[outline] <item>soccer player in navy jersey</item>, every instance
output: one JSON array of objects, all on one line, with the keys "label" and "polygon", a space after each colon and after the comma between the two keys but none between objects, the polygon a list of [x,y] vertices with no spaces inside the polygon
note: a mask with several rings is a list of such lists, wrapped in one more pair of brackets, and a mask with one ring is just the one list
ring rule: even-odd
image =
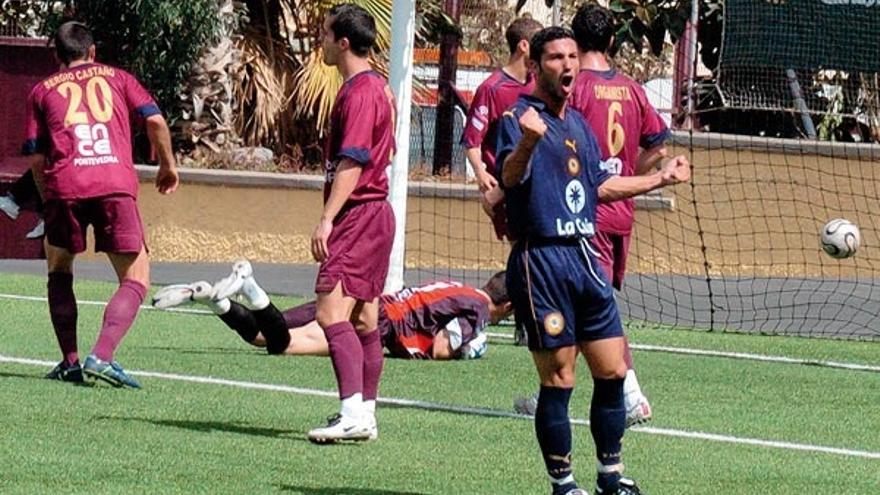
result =
[{"label": "soccer player in navy jersey", "polygon": [[476,174],[484,208],[492,219],[497,238],[501,240],[508,236],[504,211],[503,195],[495,178],[495,148],[498,124],[503,112],[514,103],[520,95],[531,93],[534,87],[534,79],[527,66],[530,38],[543,27],[538,21],[530,18],[518,18],[505,30],[505,37],[510,53],[507,63],[502,67],[496,70],[477,88],[468,113],[461,141],[465,148],[465,154]]},{"label": "soccer player in navy jersey", "polygon": [[386,171],[394,153],[395,104],[393,95],[385,79],[372,69],[368,57],[376,39],[375,20],[363,8],[352,4],[338,4],[330,9],[322,27],[323,62],[337,68],[344,81],[330,114],[330,128],[325,145],[325,182],[323,211],[310,243],[314,259],[320,263],[315,289],[317,296],[317,320],[325,333],[338,386],[341,405],[339,413],[330,418],[327,426],[310,430],[308,437],[312,442],[329,443],[344,440],[370,440],[378,437],[375,408],[383,362],[382,345],[377,327],[378,302],[388,270],[395,225],[394,213],[387,200],[388,186]]},{"label": "soccer player in navy jersey", "polygon": [[[671,134],[668,127],[649,102],[644,90],[638,83],[609,66],[606,54],[612,43],[615,30],[614,20],[609,10],[596,4],[584,4],[578,10],[572,21],[572,28],[578,47],[580,68],[569,103],[571,107],[580,111],[597,137],[601,155],[600,167],[612,175],[629,176],[643,175],[652,171],[667,154],[665,143]],[[632,198],[598,205],[596,215],[596,233],[590,241],[599,254],[598,261],[615,289],[622,290],[634,216],[634,202]],[[640,387],[633,368],[631,351],[625,339],[625,357],[628,369],[625,390],[628,424],[643,423],[651,418],[651,408]]]},{"label": "soccer player in navy jersey", "polygon": [[[168,127],[155,101],[133,76],[117,68],[95,62],[95,47],[89,27],[77,22],[67,22],[60,26],[54,38],[56,55],[64,66],[60,71],[38,83],[29,94],[26,111],[26,140],[22,153],[30,157],[34,178],[44,198],[49,311],[63,359],[46,377],[81,383],[83,374],[120,386],[139,388],[139,384],[114,359],[114,352],[133,323],[149,287],[149,263],[143,227],[137,204],[139,182],[132,160],[130,121],[135,113],[145,120],[149,139],[158,151],[160,161],[156,181],[159,193],[168,194],[176,190],[179,181]],[[100,332],[91,353],[80,367],[77,346],[77,310],[72,271],[75,256],[86,249],[86,228],[93,225],[96,251],[106,252],[119,280],[119,287],[107,304]]]},{"label": "soccer player in navy jersey", "polygon": [[576,357],[580,353],[585,357],[594,381],[590,418],[598,465],[596,494],[632,494],[640,492],[633,481],[622,478],[621,443],[625,428],[623,383],[626,372],[622,326],[609,280],[600,268],[589,239],[594,236],[597,203],[623,199],[690,179],[689,163],[683,158],[672,159],[653,174],[631,177],[613,176],[600,167],[600,149],[582,114],[566,106],[579,69],[577,46],[570,30],[554,26],[540,31],[531,39],[530,62],[537,79],[534,94],[523,97],[503,116],[498,137],[498,177],[505,191],[509,226],[516,241],[508,260],[507,286],[515,311],[516,325],[525,329],[541,385],[535,417],[535,430],[554,495],[587,494],[578,487],[572,472],[571,431],[568,409],[575,378]]},{"label": "soccer player in navy jersey", "polygon": [[[506,289],[504,272],[498,272],[480,289],[449,281],[438,281],[380,296],[378,323],[382,343],[392,357],[407,359],[452,360],[481,358],[487,347],[486,326],[497,323],[513,313]],[[271,354],[329,356],[329,346],[323,331],[316,321],[316,303],[312,301],[283,311],[263,311],[271,302],[251,274],[238,291],[248,300],[246,306],[228,298],[215,299],[213,285],[204,281],[164,287],[153,296],[153,307],[165,309],[193,302],[205,304],[247,343],[264,348]],[[236,263],[236,272],[252,273],[252,269],[243,265],[244,261]],[[259,322],[257,317],[264,314],[270,316]],[[225,279],[215,285],[220,286],[227,283]]]}]

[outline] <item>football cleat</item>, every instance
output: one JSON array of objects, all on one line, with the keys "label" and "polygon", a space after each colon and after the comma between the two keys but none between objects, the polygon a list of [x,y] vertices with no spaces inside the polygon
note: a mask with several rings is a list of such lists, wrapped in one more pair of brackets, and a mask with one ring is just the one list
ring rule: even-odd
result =
[{"label": "football cleat", "polygon": [[534,416],[537,408],[538,396],[538,391],[532,395],[519,397],[514,399],[514,410],[516,413],[530,416]]},{"label": "football cleat", "polygon": [[580,488],[575,488],[565,493],[565,495],[590,495],[589,492]]},{"label": "football cleat", "polygon": [[647,399],[643,394],[639,394],[634,403],[627,408],[626,417],[626,427],[629,428],[635,425],[646,423],[652,419],[652,409]]},{"label": "football cleat", "polygon": [[641,495],[642,493],[636,484],[635,481],[629,478],[622,477],[616,490],[608,490],[604,491],[597,486],[595,491],[595,495]]},{"label": "football cleat", "polygon": [[179,284],[166,286],[155,293],[152,300],[152,305],[159,309],[166,309],[193,302],[204,302],[212,299],[214,291],[210,283],[204,281],[200,281],[189,284]]},{"label": "football cleat", "polygon": [[45,234],[45,221],[41,218],[34,228],[24,236],[28,239],[35,239],[43,237]]},{"label": "football cleat", "polygon": [[241,260],[233,263],[232,273],[214,284],[214,293],[213,297],[215,301],[228,298],[239,292],[247,279],[253,276],[253,270],[251,264],[246,260]]},{"label": "football cleat", "polygon": [[137,388],[141,388],[140,384],[132,377],[127,374],[118,362],[114,361],[107,362],[99,359],[93,355],[89,355],[86,359],[82,369],[88,377],[95,379],[104,381],[117,388],[124,387]]},{"label": "football cleat", "polygon": [[78,361],[72,364],[69,364],[64,361],[60,361],[49,373],[45,375],[44,379],[56,380],[75,383],[84,383],[82,367]]},{"label": "football cleat", "polygon": [[20,212],[20,208],[18,204],[8,195],[0,196],[0,211],[3,211],[10,219],[14,220],[18,218]]},{"label": "football cleat", "polygon": [[355,419],[340,414],[336,414],[328,418],[328,422],[326,426],[313,429],[308,432],[308,438],[311,442],[319,444],[325,444],[341,442],[354,442],[367,441],[378,437],[378,431],[375,421],[368,418]]}]

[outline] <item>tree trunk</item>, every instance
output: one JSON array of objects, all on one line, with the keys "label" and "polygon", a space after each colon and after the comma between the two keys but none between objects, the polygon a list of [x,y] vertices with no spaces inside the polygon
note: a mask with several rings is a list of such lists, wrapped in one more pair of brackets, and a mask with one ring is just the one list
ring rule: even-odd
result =
[{"label": "tree trunk", "polygon": [[[455,141],[454,130],[454,86],[456,78],[457,64],[457,56],[460,40],[458,33],[449,32],[442,35],[439,55],[438,100],[435,133],[433,165],[433,175],[439,174],[446,168],[451,170],[453,145]],[[457,24],[460,17],[460,0],[444,0],[444,10]]]}]

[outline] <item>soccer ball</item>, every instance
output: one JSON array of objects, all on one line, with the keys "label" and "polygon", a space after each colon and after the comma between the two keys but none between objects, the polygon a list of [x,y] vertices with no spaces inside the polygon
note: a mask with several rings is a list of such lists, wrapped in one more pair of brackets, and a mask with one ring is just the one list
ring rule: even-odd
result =
[{"label": "soccer ball", "polygon": [[860,242],[860,232],[857,226],[853,223],[844,219],[833,219],[826,224],[822,229],[820,237],[823,250],[830,256],[834,258],[841,259],[847,258],[853,256],[859,248]]}]

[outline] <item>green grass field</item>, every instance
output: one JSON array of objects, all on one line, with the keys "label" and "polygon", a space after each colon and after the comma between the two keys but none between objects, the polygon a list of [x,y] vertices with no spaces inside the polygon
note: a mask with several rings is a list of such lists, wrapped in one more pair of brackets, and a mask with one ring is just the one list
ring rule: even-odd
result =
[{"label": "green grass field", "polygon": [[[0,432],[0,490],[1,494],[75,493],[106,494],[283,493],[313,495],[346,494],[546,494],[548,489],[530,420],[436,411],[391,405],[379,406],[380,441],[363,445],[315,446],[304,435],[337,409],[336,398],[142,376],[143,390],[116,390],[107,386],[81,387],[40,379],[50,366],[0,361]],[[650,430],[631,430],[624,439],[627,474],[637,479],[647,494],[880,494],[880,373],[638,351],[634,354],[641,382],[656,411]],[[334,391],[335,385],[329,359],[269,357],[241,342],[237,335],[212,316],[143,310],[116,357],[129,369]],[[530,392],[537,385],[528,351],[495,338],[485,359],[469,362],[386,361],[382,396],[502,411],[510,410],[513,397]],[[631,335],[632,342],[880,365],[880,344],[675,331],[639,330]],[[53,361],[60,359],[45,302],[0,298],[1,356]],[[584,487],[592,487],[594,463],[589,428],[575,426],[575,470]],[[40,277],[1,275],[0,294],[44,296],[45,280]],[[79,314],[81,356],[91,349],[104,307],[81,304]],[[673,436],[667,432],[696,432],[801,445],[803,450]],[[107,283],[77,282],[78,299],[106,301],[114,288]],[[590,382],[582,364],[581,384],[572,402],[572,416],[587,417]],[[870,453],[825,453],[813,447],[832,447]],[[294,302],[280,297],[278,306]]]}]

